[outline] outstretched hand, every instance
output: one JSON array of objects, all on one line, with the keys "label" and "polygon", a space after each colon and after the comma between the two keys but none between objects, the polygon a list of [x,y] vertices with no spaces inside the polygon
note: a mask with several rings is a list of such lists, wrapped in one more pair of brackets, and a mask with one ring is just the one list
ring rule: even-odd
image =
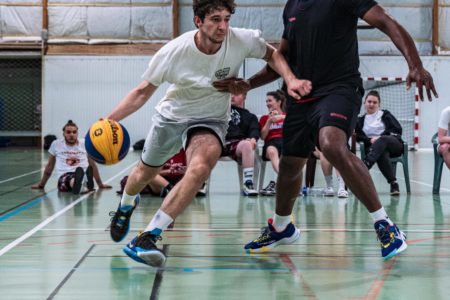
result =
[{"label": "outstretched hand", "polygon": [[212,84],[214,88],[221,92],[227,92],[232,94],[235,95],[246,93],[250,90],[250,84],[247,80],[240,78],[232,77],[226,79],[215,81]]},{"label": "outstretched hand", "polygon": [[420,101],[424,101],[423,90],[425,86],[428,100],[432,102],[432,97],[431,92],[433,92],[434,97],[438,99],[438,95],[435,88],[432,76],[428,71],[423,68],[418,69],[414,69],[409,71],[407,78],[407,89],[410,89],[412,82],[415,82],[418,89]]}]

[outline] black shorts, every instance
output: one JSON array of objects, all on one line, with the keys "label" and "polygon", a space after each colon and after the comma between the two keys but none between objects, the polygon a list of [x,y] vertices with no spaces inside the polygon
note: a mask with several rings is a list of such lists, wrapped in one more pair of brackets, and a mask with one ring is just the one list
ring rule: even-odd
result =
[{"label": "black shorts", "polygon": [[362,96],[358,89],[348,89],[346,90],[341,90],[336,94],[332,94],[316,99],[294,102],[289,105],[283,127],[283,155],[307,158],[314,149],[316,145],[319,131],[322,127],[333,126],[342,129],[347,135],[349,139],[355,127],[358,115],[360,111],[362,100]]},{"label": "black shorts", "polygon": [[275,147],[278,151],[279,155],[280,156],[282,152],[282,140],[284,140],[280,137],[278,138],[273,138],[270,140],[264,143],[262,155],[263,160],[265,161],[269,161],[270,160],[266,157],[267,149],[270,145],[271,146]]}]

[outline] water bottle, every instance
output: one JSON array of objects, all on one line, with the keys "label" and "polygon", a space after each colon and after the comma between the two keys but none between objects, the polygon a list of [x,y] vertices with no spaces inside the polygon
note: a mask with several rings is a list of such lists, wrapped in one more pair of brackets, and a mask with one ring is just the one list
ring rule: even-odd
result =
[{"label": "water bottle", "polygon": [[309,187],[304,186],[302,189],[302,196],[306,197],[308,195],[309,191]]},{"label": "water bottle", "polygon": [[324,195],[324,189],[319,187],[310,187],[309,190],[308,195],[311,196],[316,197],[320,196],[319,197]]}]

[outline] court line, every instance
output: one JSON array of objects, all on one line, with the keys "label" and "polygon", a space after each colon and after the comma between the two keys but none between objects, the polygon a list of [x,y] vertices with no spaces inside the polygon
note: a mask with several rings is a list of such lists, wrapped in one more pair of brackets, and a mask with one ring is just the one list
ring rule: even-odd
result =
[{"label": "court line", "polygon": [[[160,289],[163,278],[164,268],[158,268],[158,270],[155,277],[150,296],[149,300],[157,300],[159,296]],[[162,251],[166,257],[166,262],[164,263],[167,263],[167,258],[169,249],[169,245],[165,244],[164,243]],[[173,228],[175,221],[168,226],[169,229]]]},{"label": "court line", "polygon": [[[42,222],[29,231],[24,234],[6,246],[0,249],[0,256],[1,256],[8,252],[16,246],[27,239],[34,234],[66,212],[72,208],[79,203],[88,198],[92,193],[91,192],[79,198],[75,201],[65,207]],[[108,179],[105,183],[108,183],[116,178],[120,176],[129,169],[135,165],[135,161],[134,163],[125,168],[114,176]]]},{"label": "court line", "polygon": [[[17,209],[11,208],[14,209],[14,210],[0,217],[0,222],[1,222],[17,214],[34,206],[38,204],[44,200],[48,198],[46,197],[48,196],[44,195],[43,196],[36,199],[32,201],[25,205],[21,204],[19,206]],[[10,210],[6,211],[7,212]]]},{"label": "court line", "polygon": [[49,296],[47,299],[53,299],[63,286],[69,279],[78,268],[95,246],[95,244],[92,244],[91,246],[84,254],[76,264],[71,270],[63,279],[57,286]]},{"label": "court line", "polygon": [[9,179],[4,180],[0,181],[0,184],[14,180],[22,177],[30,175],[35,173],[40,172],[46,168],[41,168],[41,169],[26,173],[24,173],[24,174],[9,178]]},{"label": "court line", "polygon": [[[189,231],[198,232],[214,232],[218,231],[220,232],[224,231],[237,232],[260,232],[262,228],[238,228],[234,229],[224,228],[176,228],[164,232],[185,232]],[[301,230],[305,232],[374,232],[374,229],[362,229],[328,228],[316,228],[318,229],[310,228],[310,229],[302,227]],[[104,228],[83,228],[79,229],[75,228],[56,228],[52,229],[43,229],[40,231],[108,231]],[[450,229],[411,229],[407,230],[401,230],[405,232],[426,233],[450,233]],[[130,232],[137,232],[142,231],[137,229],[130,229]]]},{"label": "court line", "polygon": [[[429,187],[433,187],[433,185],[428,183],[411,179],[410,178],[410,182],[420,184]],[[445,188],[441,187],[440,186],[440,190],[443,191],[450,192],[450,189]],[[405,181],[405,178],[400,176],[398,176],[397,179],[401,179],[401,180]],[[381,171],[376,170],[372,171],[376,173],[382,174]]]},{"label": "court line", "polygon": [[377,300],[383,288],[385,283],[391,272],[395,264],[396,260],[395,256],[394,258],[387,262],[383,265],[383,268],[377,277],[378,277],[372,284],[363,300]]}]

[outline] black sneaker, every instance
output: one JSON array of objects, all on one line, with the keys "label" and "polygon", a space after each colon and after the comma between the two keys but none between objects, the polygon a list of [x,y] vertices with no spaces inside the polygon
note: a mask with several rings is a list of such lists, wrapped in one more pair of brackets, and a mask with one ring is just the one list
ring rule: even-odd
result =
[{"label": "black sneaker", "polygon": [[87,170],[86,171],[86,175],[87,181],[86,186],[89,191],[95,190],[94,189],[93,171],[92,166],[88,166]]},{"label": "black sneaker", "polygon": [[272,196],[276,194],[276,183],[274,181],[270,181],[266,188],[260,190],[260,194],[263,195],[268,196]]},{"label": "black sneaker", "polygon": [[112,211],[108,214],[113,218],[111,218],[110,231],[110,235],[113,241],[118,242],[122,241],[128,233],[130,225],[130,219],[133,212],[139,203],[140,199],[140,195],[138,194],[135,199],[135,203],[133,206],[123,207],[121,208],[120,202],[118,208],[116,212]]},{"label": "black sneaker", "polygon": [[257,196],[258,194],[258,193],[254,187],[253,182],[251,180],[247,180],[243,185],[242,187],[242,191],[245,196]]},{"label": "black sneaker", "polygon": [[163,240],[159,234],[157,235],[151,232],[143,232],[137,236],[123,248],[124,253],[126,254],[135,261],[149,265],[153,267],[162,267],[166,260],[166,256],[161,250],[157,248],[156,243],[159,240]]},{"label": "black sneaker", "polygon": [[79,167],[77,167],[75,171],[74,183],[72,189],[73,194],[77,195],[80,194],[81,189],[83,181],[84,176],[84,172],[83,168]]},{"label": "black sneaker", "polygon": [[207,182],[204,182],[202,186],[197,192],[196,197],[205,197],[207,193]]},{"label": "black sneaker", "polygon": [[399,187],[398,183],[395,181],[390,184],[390,195],[396,196],[400,194]]}]

